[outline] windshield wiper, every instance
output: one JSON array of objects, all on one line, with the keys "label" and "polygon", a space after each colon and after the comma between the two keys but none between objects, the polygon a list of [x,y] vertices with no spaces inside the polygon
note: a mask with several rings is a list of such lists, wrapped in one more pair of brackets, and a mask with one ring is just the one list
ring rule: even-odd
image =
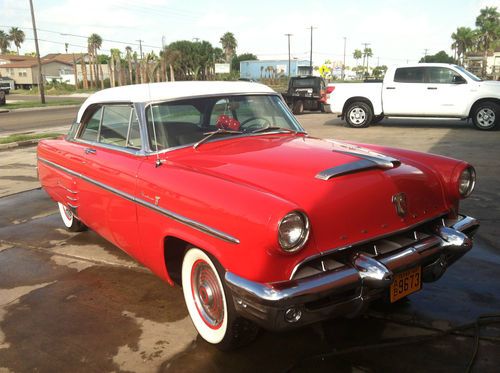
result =
[{"label": "windshield wiper", "polygon": [[193,147],[195,149],[208,140],[213,137],[220,134],[243,134],[243,132],[242,131],[228,130],[220,128],[215,131],[209,132],[204,133],[204,138],[194,144]]},{"label": "windshield wiper", "polygon": [[280,127],[278,126],[272,126],[268,125],[268,126],[258,129],[250,132],[253,133],[257,133],[275,130],[285,131],[291,133],[297,134],[298,133],[306,133],[303,131],[297,131],[292,129]]}]

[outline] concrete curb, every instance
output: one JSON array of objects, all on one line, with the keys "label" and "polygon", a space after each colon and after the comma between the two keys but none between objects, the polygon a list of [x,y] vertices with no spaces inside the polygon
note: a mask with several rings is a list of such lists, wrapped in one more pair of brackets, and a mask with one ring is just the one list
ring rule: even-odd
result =
[{"label": "concrete curb", "polygon": [[28,140],[16,142],[3,144],[0,144],[0,151],[2,151],[19,148],[33,146],[37,145],[39,141],[47,139],[53,139],[57,138],[53,136],[51,137],[47,137],[45,138]]},{"label": "concrete curb", "polygon": [[57,109],[64,108],[81,107],[81,102],[80,104],[62,105],[46,106],[36,107],[26,108],[8,109],[4,109],[0,110],[0,115],[1,113],[16,112],[31,111],[44,110]]}]

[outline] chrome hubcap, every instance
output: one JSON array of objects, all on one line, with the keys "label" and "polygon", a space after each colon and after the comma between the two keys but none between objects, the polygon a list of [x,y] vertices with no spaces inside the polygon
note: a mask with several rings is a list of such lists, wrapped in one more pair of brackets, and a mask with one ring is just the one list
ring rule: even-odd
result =
[{"label": "chrome hubcap", "polygon": [[478,112],[477,116],[477,120],[478,124],[482,127],[488,127],[494,124],[495,122],[495,112],[489,108],[483,108]]},{"label": "chrome hubcap", "polygon": [[366,113],[365,112],[362,108],[357,107],[353,109],[352,109],[349,114],[349,117],[352,123],[357,124],[361,124],[365,121],[366,117]]},{"label": "chrome hubcap", "polygon": [[195,301],[199,314],[207,325],[212,328],[218,328],[222,324],[224,317],[224,306],[222,292],[216,275],[210,266],[204,260],[198,260],[193,266],[192,270],[191,281],[193,297]]}]

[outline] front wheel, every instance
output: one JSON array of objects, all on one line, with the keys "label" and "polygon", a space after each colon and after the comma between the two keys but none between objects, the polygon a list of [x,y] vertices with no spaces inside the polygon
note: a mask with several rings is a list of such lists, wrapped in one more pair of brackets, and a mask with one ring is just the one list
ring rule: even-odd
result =
[{"label": "front wheel", "polygon": [[253,323],[238,316],[234,307],[232,296],[223,283],[220,275],[223,271],[218,263],[210,258],[208,254],[197,248],[191,248],[185,254],[182,265],[182,281],[183,293],[190,317],[195,327],[202,338],[222,350],[230,350],[244,345],[250,342],[257,336],[258,328]]},{"label": "front wheel", "polygon": [[473,123],[475,127],[481,130],[492,130],[497,127],[497,126],[500,121],[500,105],[494,102],[488,101],[480,104],[474,109],[472,116]]},{"label": "front wheel", "polygon": [[74,217],[74,215],[72,211],[66,206],[61,203],[58,202],[59,211],[63,222],[67,230],[73,232],[78,232],[85,231],[87,228],[84,224]]},{"label": "front wheel", "polygon": [[373,115],[372,109],[371,109],[370,105],[364,102],[355,102],[351,104],[347,109],[345,117],[348,125],[355,128],[360,128],[367,127],[371,123]]}]

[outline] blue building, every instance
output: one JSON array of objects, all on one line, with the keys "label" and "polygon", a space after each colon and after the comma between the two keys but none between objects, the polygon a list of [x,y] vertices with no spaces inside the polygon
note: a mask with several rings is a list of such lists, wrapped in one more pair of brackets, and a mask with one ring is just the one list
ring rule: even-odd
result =
[{"label": "blue building", "polygon": [[[278,78],[284,76],[288,76],[288,60],[249,60],[249,61],[240,61],[240,78],[258,80],[268,78]],[[304,75],[309,75],[309,60],[297,60],[295,59],[290,61],[291,76]]]}]

